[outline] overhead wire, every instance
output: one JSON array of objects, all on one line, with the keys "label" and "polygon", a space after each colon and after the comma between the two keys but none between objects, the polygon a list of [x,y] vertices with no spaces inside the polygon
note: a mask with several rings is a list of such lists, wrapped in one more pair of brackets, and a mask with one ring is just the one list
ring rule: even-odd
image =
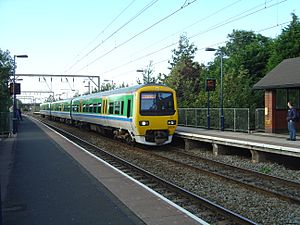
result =
[{"label": "overhead wire", "polygon": [[[140,11],[118,28],[114,31],[106,38],[100,42],[85,54],[70,67],[67,71],[71,70],[73,68],[85,58],[88,56],[102,45],[120,31],[130,23],[140,16],[143,13],[157,2],[160,0],[151,0],[147,5],[143,7]],[[128,9],[131,4],[130,3],[121,13],[121,14],[127,9]],[[116,17],[118,18],[113,19],[115,20],[120,17],[120,15]]]},{"label": "overhead wire", "polygon": [[125,41],[118,45],[113,48],[104,54],[98,57],[94,60],[88,64],[81,68],[74,73],[76,73],[91,65],[102,58],[106,56],[117,49],[126,44],[134,39],[152,28],[158,24],[162,22],[180,11],[189,6],[198,0],[193,0],[192,2],[188,2],[186,5],[187,0],[181,7],[165,17],[161,19],[145,29],[139,32]]},{"label": "overhead wire", "polygon": [[[260,30],[254,31],[257,33],[258,33],[275,28],[279,26],[281,26],[289,23],[291,21],[285,21],[287,22],[282,22],[282,23],[267,27]],[[215,43],[211,44],[208,44],[207,46],[203,47],[202,47],[197,50],[204,50],[208,45],[209,46],[213,47],[214,46],[218,46],[226,43],[226,41],[223,41]],[[118,74],[112,76],[111,78],[114,78],[122,76],[126,74],[136,72],[136,70],[129,70],[124,72],[122,72]],[[100,75],[104,75],[104,74],[115,70],[125,66],[124,63],[123,65],[116,67],[111,70],[100,74]],[[160,62],[155,62],[154,61],[153,66],[160,64],[169,60],[169,57],[168,59],[164,59],[159,61]],[[126,65],[131,63],[132,62],[126,64]]]},{"label": "overhead wire", "polygon": [[[136,1],[137,0],[132,0],[116,17],[100,32],[98,33],[96,37],[92,40],[79,52],[75,58],[75,59],[81,55],[85,50],[86,49],[100,37],[100,35],[104,33],[118,18]],[[73,68],[76,64],[80,62],[80,59],[79,59],[77,60],[76,61],[76,62],[72,64],[69,68],[64,71],[65,73]]]},{"label": "overhead wire", "polygon": [[[245,12],[249,12],[254,9],[257,9],[257,6],[238,14],[235,16],[225,20],[227,22],[222,23],[218,23],[218,24],[209,29],[191,36],[188,38],[190,39],[194,38],[200,35],[208,32],[212,30],[216,29],[229,23],[234,22],[241,19],[258,12],[264,9],[267,9],[276,6],[288,0],[282,0],[282,1],[274,3],[274,4],[267,6],[264,5],[266,4],[261,4],[258,6],[263,6],[263,8],[247,14],[242,17],[241,15],[245,14]],[[173,46],[179,43],[177,41],[170,44],[152,52],[146,54],[135,59],[125,63],[119,66],[115,67],[100,74],[101,75],[103,75],[109,72],[111,72],[121,68],[132,63],[140,60],[149,56],[157,53]],[[264,30],[271,29],[275,27],[281,26],[289,22],[284,22],[284,23],[266,28],[256,32],[261,32]],[[234,20],[231,18],[235,18],[238,17],[238,18]],[[272,0],[268,2],[271,2],[275,0]],[[225,42],[221,42],[219,43],[223,43]],[[203,50],[205,48],[204,46]],[[214,45],[209,45],[212,46]]]},{"label": "overhead wire", "polygon": [[[271,8],[284,2],[288,0],[283,0],[281,1],[280,1],[268,6],[264,6],[264,7],[257,10],[253,12],[251,12],[245,15],[242,15],[249,11],[250,10],[248,10],[240,14],[230,18],[225,21],[226,22],[220,23],[204,31],[202,31],[189,37],[189,38],[193,38],[208,32],[212,30],[214,30],[218,28],[233,22],[235,22],[239,20],[247,17],[254,14],[266,9]],[[268,2],[271,2],[275,0],[272,0]],[[256,8],[258,7],[253,7]]]},{"label": "overhead wire", "polygon": [[[173,45],[177,44],[177,42],[164,46],[164,47],[147,54],[143,56],[141,56],[135,59],[125,63],[119,66],[109,70],[101,74],[102,75],[106,73],[111,72],[124,66],[133,62],[137,61],[141,59],[157,53],[163,50],[173,46]],[[199,23],[200,22],[204,21],[209,18],[213,16],[230,7],[231,7],[241,1],[243,0],[238,0],[222,8],[203,18],[184,28],[185,29],[189,28]],[[176,34],[180,33],[182,30],[181,28],[181,31],[178,31],[174,33],[151,45],[147,47],[142,49],[142,50],[138,50],[138,52],[143,52],[144,49],[146,49],[163,41]],[[132,54],[133,55],[136,53]]]},{"label": "overhead wire", "polygon": [[132,55],[136,55],[135,54],[160,43],[175,35],[183,32],[199,23],[204,21],[221,12],[229,8],[243,0],[238,0],[234,2],[229,4],[224,7],[221,8],[210,14],[209,15],[202,18],[191,24],[186,27],[185,27],[179,31],[177,31],[152,44],[146,47],[141,50],[135,51],[137,52],[132,54]]}]

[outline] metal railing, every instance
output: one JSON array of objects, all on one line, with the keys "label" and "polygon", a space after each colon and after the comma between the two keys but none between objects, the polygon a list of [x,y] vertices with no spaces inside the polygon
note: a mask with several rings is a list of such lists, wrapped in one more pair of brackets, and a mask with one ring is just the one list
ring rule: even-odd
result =
[{"label": "metal railing", "polygon": [[[250,132],[250,113],[249,108],[224,108],[224,130],[246,132]],[[179,125],[184,126],[198,127],[203,128],[207,128],[207,122],[208,112],[207,108],[179,108]],[[220,108],[210,108],[210,125],[211,129],[220,129],[221,125],[221,121],[220,120],[221,116],[221,112]]]},{"label": "metal railing", "polygon": [[257,108],[255,111],[255,130],[258,131],[265,131],[265,109],[263,108]]},{"label": "metal railing", "polygon": [[0,112],[0,136],[5,136],[9,134],[10,132],[11,134],[12,128],[12,112]]}]

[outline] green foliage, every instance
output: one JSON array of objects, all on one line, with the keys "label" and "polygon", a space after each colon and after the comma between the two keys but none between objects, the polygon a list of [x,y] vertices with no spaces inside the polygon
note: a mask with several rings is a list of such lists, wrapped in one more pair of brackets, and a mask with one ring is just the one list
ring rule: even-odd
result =
[{"label": "green foliage", "polygon": [[224,48],[219,51],[223,52],[225,56],[229,57],[227,61],[227,65],[230,70],[234,70],[238,73],[239,70],[245,70],[248,72],[249,76],[253,78],[253,82],[255,83],[259,80],[265,75],[267,71],[266,66],[268,62],[270,55],[270,47],[272,42],[270,38],[265,37],[260,34],[256,34],[251,31],[233,30],[232,34],[228,35],[229,40]]},{"label": "green foliage", "polygon": [[285,59],[290,58],[299,57],[300,55],[300,23],[298,18],[293,12],[292,15],[292,20],[290,24],[285,28],[283,29],[281,34],[275,39],[272,45],[271,54],[270,61],[269,59],[268,66],[268,71],[272,70],[275,67],[282,61]]},{"label": "green foliage", "polygon": [[[106,91],[116,89],[116,84],[114,83],[102,83],[101,85],[101,89],[99,90],[103,91]],[[86,92],[87,93],[83,93],[85,94],[83,95],[90,94]]]},{"label": "green foliage", "polygon": [[262,166],[259,170],[260,173],[268,174],[272,172],[272,169],[270,167],[266,166]]},{"label": "green foliage", "polygon": [[[263,107],[263,92],[258,91],[254,92],[252,88],[255,83],[265,75],[266,71],[266,67],[269,57],[268,48],[270,45],[270,39],[266,38],[261,35],[257,35],[252,32],[234,30],[233,33],[228,35],[229,40],[224,47],[218,49],[216,53],[216,57],[213,62],[209,63],[206,69],[202,73],[201,80],[201,84],[204,88],[204,83],[206,78],[215,78],[217,82],[216,90],[210,93],[210,97],[211,107],[220,107],[221,68],[221,58],[223,62],[222,66],[223,82],[223,107],[228,108],[250,108]],[[207,94],[203,91],[198,94],[197,100],[198,98],[197,104],[201,107],[206,107],[207,103]]]},{"label": "green foliage", "polygon": [[164,77],[160,76],[160,80],[168,86],[176,90],[177,94],[178,101],[179,107],[196,107],[195,103],[197,102],[197,94],[200,90],[200,74],[203,67],[197,62],[193,61],[197,48],[192,44],[190,44],[188,38],[185,36],[181,36],[179,42],[178,50],[173,49],[172,62],[169,62],[171,66],[169,69],[171,70],[169,75]]},{"label": "green foliage", "polygon": [[189,41],[188,37],[187,38],[186,34],[180,36],[179,45],[177,51],[176,49],[172,50],[173,55],[172,56],[172,61],[169,61],[171,68],[168,69],[171,69],[176,66],[176,64],[180,61],[193,61],[197,49],[194,44],[190,44]]},{"label": "green foliage", "polygon": [[0,108],[0,112],[8,112],[9,108],[12,104],[11,98],[10,98],[8,86],[9,80],[9,78],[13,71],[13,60],[11,56],[10,55],[9,51],[2,51],[0,48],[0,103],[1,101]]},{"label": "green foliage", "polygon": [[142,82],[138,77],[137,79],[137,83],[140,84],[159,83],[158,77],[157,79],[154,75],[153,61],[150,61],[150,62],[145,69],[141,70],[142,71],[142,75],[143,77]]}]

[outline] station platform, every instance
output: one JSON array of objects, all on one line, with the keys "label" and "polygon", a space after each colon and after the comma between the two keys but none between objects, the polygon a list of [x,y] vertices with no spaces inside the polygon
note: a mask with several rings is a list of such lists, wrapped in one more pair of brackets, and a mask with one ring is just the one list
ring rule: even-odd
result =
[{"label": "station platform", "polygon": [[0,141],[0,160],[1,188],[3,225],[44,225],[65,224],[72,225],[87,224],[91,225],[112,224],[120,225],[147,224],[163,225],[168,224],[206,224],[205,222],[170,202],[131,178],[66,139],[42,124],[29,118],[25,117],[19,126],[19,131],[16,136]]},{"label": "station platform", "polygon": [[227,147],[236,147],[250,150],[252,155],[252,161],[256,162],[263,161],[265,157],[263,153],[271,153],[300,158],[300,138],[296,141],[291,141],[287,140],[288,135],[277,134],[257,133],[249,133],[235,132],[215,130],[209,130],[201,128],[178,126],[175,133],[175,136],[185,139],[185,149],[188,150],[192,148],[197,148],[200,144],[197,142],[202,142],[211,143],[213,148],[213,153],[216,155],[225,153],[231,150]]}]

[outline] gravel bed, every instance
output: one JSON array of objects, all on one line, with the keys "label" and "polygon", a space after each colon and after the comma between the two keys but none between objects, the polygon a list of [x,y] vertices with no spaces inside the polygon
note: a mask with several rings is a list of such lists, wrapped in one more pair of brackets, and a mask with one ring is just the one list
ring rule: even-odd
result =
[{"label": "gravel bed", "polygon": [[[240,214],[260,224],[300,224],[300,205],[292,204],[273,198],[264,196],[260,194],[242,188],[235,184],[229,184],[222,181],[187,169],[177,168],[168,163],[155,160],[136,148],[135,149],[122,143],[118,142],[118,144],[114,141],[92,132],[83,131],[76,128],[58,123],[58,125],[86,140],[88,140],[96,145],[124,158],[147,170],[184,188]],[[300,171],[288,170],[279,165],[271,163],[262,163],[254,164],[247,160],[239,156],[222,156],[214,157],[210,152],[195,150],[193,153],[227,163],[229,162],[233,165],[260,171],[262,167],[272,168],[270,174],[294,180],[299,181]],[[298,177],[294,174],[297,173]]]},{"label": "gravel bed", "polygon": [[212,151],[196,149],[192,150],[190,150],[189,153],[192,153],[198,156],[199,156],[221,162],[238,167],[242,168],[249,169],[259,172],[289,180],[300,183],[300,170],[292,170],[285,167],[276,163],[270,162],[266,162],[252,163],[250,159],[242,156],[234,155],[218,155],[217,157],[212,154]]}]

